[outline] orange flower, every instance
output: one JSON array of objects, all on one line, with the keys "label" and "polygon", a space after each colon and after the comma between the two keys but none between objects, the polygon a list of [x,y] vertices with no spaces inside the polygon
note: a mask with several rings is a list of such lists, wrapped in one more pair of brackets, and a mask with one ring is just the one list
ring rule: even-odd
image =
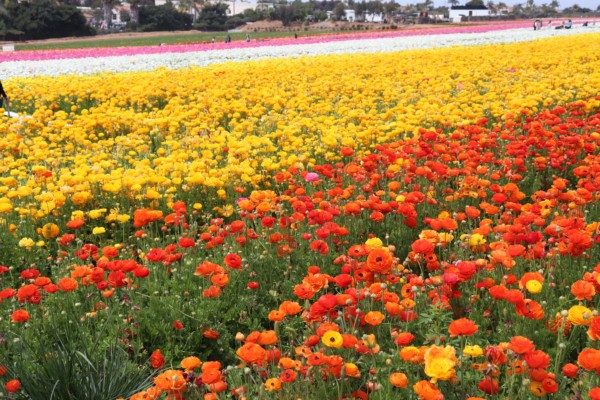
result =
[{"label": "orange flower", "polygon": [[455,320],[449,325],[448,331],[452,337],[461,336],[471,336],[477,332],[478,328],[476,324],[471,320],[466,318],[460,318],[462,319]]},{"label": "orange flower", "polygon": [[593,317],[590,323],[590,326],[587,332],[588,336],[591,340],[600,340],[600,316]]},{"label": "orange flower", "polygon": [[268,330],[268,331],[261,332],[258,338],[258,344],[264,346],[277,344],[278,340],[276,333],[272,330]]},{"label": "orange flower", "polygon": [[269,378],[265,383],[265,387],[267,391],[277,391],[281,390],[282,386],[281,381],[277,378]]},{"label": "orange flower", "polygon": [[435,385],[425,380],[422,380],[413,385],[413,389],[420,399],[425,400],[443,400],[444,396]]},{"label": "orange flower", "polygon": [[210,368],[212,369],[203,370],[203,372],[201,376],[203,382],[207,384],[212,384],[221,380],[222,375],[220,369],[214,368]]},{"label": "orange flower", "polygon": [[593,297],[596,293],[594,285],[593,283],[582,280],[578,280],[572,284],[571,289],[571,293],[575,296],[577,300],[587,300],[592,301]]},{"label": "orange flower", "polygon": [[523,300],[525,301],[518,302],[515,306],[516,313],[526,318],[534,320],[539,320],[543,319],[545,315],[544,311],[542,307],[539,303],[534,300],[528,299]]},{"label": "orange flower", "polygon": [[508,347],[514,352],[521,355],[531,353],[536,348],[533,342],[527,338],[522,336],[514,336],[511,340]]},{"label": "orange flower", "polygon": [[381,312],[375,311],[371,311],[366,314],[364,318],[365,322],[372,326],[376,326],[380,324],[382,324],[381,323],[385,317]]},{"label": "orange flower", "polygon": [[58,281],[57,285],[61,290],[66,292],[76,290],[78,286],[77,282],[74,278],[65,277]]},{"label": "orange flower", "polygon": [[285,313],[279,310],[272,310],[268,315],[268,319],[271,321],[283,321],[286,315]]},{"label": "orange flower", "polygon": [[154,383],[159,389],[167,391],[185,391],[186,387],[186,382],[182,371],[176,370],[167,370],[154,378]]},{"label": "orange flower", "polygon": [[393,257],[391,253],[388,249],[384,248],[378,248],[370,251],[367,257],[366,267],[368,271],[375,273],[384,274],[388,273],[392,267],[393,263]]},{"label": "orange flower", "polygon": [[593,371],[594,370],[600,372],[600,350],[589,348],[585,348],[579,355],[577,361],[578,365],[583,368],[589,371]]},{"label": "orange flower", "polygon": [[405,374],[400,372],[395,372],[390,375],[389,379],[391,384],[396,387],[401,388],[406,388],[408,384],[408,380]]},{"label": "orange flower", "polygon": [[200,367],[202,363],[200,359],[196,357],[192,356],[184,358],[181,362],[181,367],[188,371],[191,370],[200,368]]},{"label": "orange flower", "polygon": [[285,301],[279,306],[279,310],[285,313],[285,315],[295,315],[301,312],[302,310],[301,306],[296,302],[289,301]]},{"label": "orange flower", "polygon": [[306,283],[301,283],[303,284],[299,284],[294,287],[294,293],[298,298],[303,299],[309,299],[313,297],[315,293],[315,292],[313,288],[310,284]]},{"label": "orange flower", "polygon": [[236,353],[239,358],[244,362],[248,364],[254,364],[259,363],[265,360],[266,356],[266,352],[264,348],[259,345],[255,343],[247,343],[238,349]]}]

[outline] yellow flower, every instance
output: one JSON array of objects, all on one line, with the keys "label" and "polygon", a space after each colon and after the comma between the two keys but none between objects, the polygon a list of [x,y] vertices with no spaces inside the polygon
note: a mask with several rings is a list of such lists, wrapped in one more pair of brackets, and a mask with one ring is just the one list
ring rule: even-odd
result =
[{"label": "yellow flower", "polygon": [[538,280],[532,279],[526,282],[526,289],[527,289],[529,293],[534,294],[541,292],[542,288],[542,282],[541,284]]},{"label": "yellow flower", "polygon": [[482,235],[478,233],[475,233],[470,236],[469,243],[470,246],[475,247],[480,246],[486,243],[486,240],[483,235]]},{"label": "yellow flower", "polygon": [[470,346],[472,345],[466,345],[463,351],[463,354],[473,357],[478,357],[482,355],[483,355],[483,350],[480,346],[476,345]]},{"label": "yellow flower", "polygon": [[335,331],[329,330],[322,336],[322,343],[329,347],[337,348],[341,347],[343,343],[343,339],[340,333]]},{"label": "yellow flower", "polygon": [[130,216],[126,214],[118,214],[116,218],[116,220],[120,223],[124,223],[130,220]]},{"label": "yellow flower", "polygon": [[440,380],[451,380],[455,375],[454,367],[457,365],[458,361],[455,355],[455,349],[451,346],[446,346],[444,347],[433,345],[424,353],[425,366],[424,373],[431,378],[433,382]]},{"label": "yellow flower", "polygon": [[383,243],[381,240],[381,239],[374,237],[375,238],[371,238],[366,241],[365,244],[366,245],[372,249],[376,249],[381,248],[383,247]]},{"label": "yellow flower", "polygon": [[25,237],[26,238],[22,238],[18,243],[19,247],[27,248],[27,249],[31,248],[35,245],[35,241],[34,243],[33,239]]},{"label": "yellow flower", "polygon": [[103,227],[94,227],[92,231],[93,234],[96,235],[100,235],[106,232],[105,228]]},{"label": "yellow flower", "polygon": [[106,208],[102,208],[98,210],[91,210],[88,215],[89,215],[91,219],[95,219],[99,218],[106,212]]},{"label": "yellow flower", "polygon": [[582,325],[589,326],[591,322],[592,314],[591,310],[584,306],[579,305],[575,305],[568,310],[568,320],[574,325]]}]

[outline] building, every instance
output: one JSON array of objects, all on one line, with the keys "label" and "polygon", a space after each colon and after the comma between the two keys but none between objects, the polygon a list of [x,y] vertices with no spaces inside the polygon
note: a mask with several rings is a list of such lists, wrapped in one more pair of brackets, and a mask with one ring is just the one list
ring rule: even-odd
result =
[{"label": "building", "polygon": [[245,1],[222,1],[222,3],[228,5],[229,7],[227,11],[227,16],[230,16],[242,14],[247,10],[255,10],[258,4]]},{"label": "building", "polygon": [[462,21],[467,20],[471,17],[490,16],[491,14],[489,9],[486,6],[482,5],[480,6],[452,6],[449,11],[449,18],[450,22],[457,23]]}]

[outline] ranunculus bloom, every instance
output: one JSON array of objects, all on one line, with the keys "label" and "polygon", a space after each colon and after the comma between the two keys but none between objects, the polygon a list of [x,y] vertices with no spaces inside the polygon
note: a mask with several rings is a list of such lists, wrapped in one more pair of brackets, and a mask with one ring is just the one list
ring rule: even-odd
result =
[{"label": "ranunculus bloom", "polygon": [[343,340],[342,335],[338,332],[331,330],[329,330],[322,336],[321,341],[328,347],[338,348],[342,346],[343,342]]},{"label": "ranunculus bloom", "polygon": [[160,374],[154,378],[153,382],[159,389],[171,392],[185,391],[186,387],[186,381],[184,377],[183,372],[178,370],[169,370]]},{"label": "ranunculus bloom", "polygon": [[571,307],[568,311],[568,320],[574,325],[584,325],[588,326],[591,324],[592,312],[589,308],[580,305],[576,305]]},{"label": "ranunculus bloom", "polygon": [[181,362],[181,367],[185,369],[186,370],[192,370],[200,368],[202,363],[200,359],[196,357],[192,356],[184,358]]},{"label": "ranunculus bloom", "polygon": [[14,379],[7,382],[6,381],[5,388],[6,390],[11,393],[18,391],[20,388],[20,381],[16,379]]},{"label": "ranunculus bloom", "polygon": [[577,361],[578,365],[585,369],[589,371],[600,371],[600,350],[589,348],[587,348],[580,352]]},{"label": "ranunculus bloom", "polygon": [[425,380],[422,380],[413,385],[413,389],[420,399],[425,400],[439,400],[443,399],[443,395],[435,385]]},{"label": "ranunculus bloom", "polygon": [[165,361],[165,360],[159,348],[151,354],[150,361],[150,363],[154,369],[158,369],[162,367],[164,365]]},{"label": "ranunculus bloom", "polygon": [[12,313],[11,318],[13,322],[25,322],[29,321],[30,317],[28,312],[25,310],[20,309]]},{"label": "ranunculus bloom", "polygon": [[247,343],[238,349],[236,353],[239,358],[244,362],[248,364],[255,364],[264,361],[266,356],[266,352],[264,348],[259,345],[255,343]]},{"label": "ranunculus bloom", "polygon": [[406,388],[408,384],[408,380],[406,375],[403,373],[399,372],[395,372],[390,375],[389,379],[391,384],[396,387],[401,388]]},{"label": "ranunculus bloom", "polygon": [[569,363],[564,365],[562,369],[562,373],[567,377],[571,378],[575,378],[577,375],[579,369],[578,368],[575,364]]},{"label": "ranunculus bloom", "polygon": [[509,345],[509,349],[510,349],[516,353],[521,355],[531,353],[535,348],[535,344],[529,339],[525,337],[521,336],[514,336],[510,341]]},{"label": "ranunculus bloom", "polygon": [[466,318],[462,318],[457,320],[452,321],[449,326],[448,331],[452,337],[461,336],[471,336],[477,332],[478,328],[476,324],[471,320]]}]

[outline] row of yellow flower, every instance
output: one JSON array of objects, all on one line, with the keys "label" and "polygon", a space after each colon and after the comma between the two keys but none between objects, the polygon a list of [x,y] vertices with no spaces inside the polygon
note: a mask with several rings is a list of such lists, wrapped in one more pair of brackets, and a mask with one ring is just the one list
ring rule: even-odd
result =
[{"label": "row of yellow flower", "polygon": [[158,199],[169,193],[197,186],[220,188],[231,182],[259,183],[268,174],[299,163],[307,167],[322,159],[335,160],[340,145],[368,152],[373,145],[415,133],[419,128],[461,124],[487,117],[501,118],[509,113],[537,110],[541,106],[597,96],[600,80],[600,36],[594,34],[508,45],[494,45],[467,52],[460,48],[424,50],[374,55],[347,55],[252,62],[241,69],[237,63],[175,71],[163,70],[142,73],[11,80],[6,85],[13,98],[13,108],[32,112],[31,118],[3,120],[0,126],[0,213],[16,212],[41,217],[70,200],[82,209],[98,192],[129,195],[133,200]]}]

